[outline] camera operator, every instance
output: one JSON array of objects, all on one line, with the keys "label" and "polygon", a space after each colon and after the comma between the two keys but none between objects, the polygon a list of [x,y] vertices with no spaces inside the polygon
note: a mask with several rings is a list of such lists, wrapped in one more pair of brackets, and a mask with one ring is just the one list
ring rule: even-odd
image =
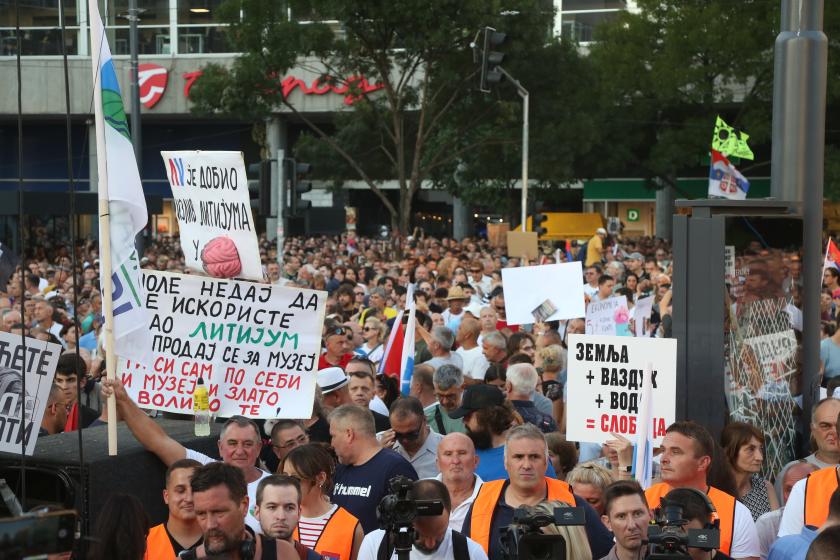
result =
[{"label": "camera operator", "polygon": [[531,423],[509,429],[504,448],[504,465],[509,475],[509,479],[484,482],[465,520],[463,530],[464,534],[473,538],[481,545],[491,560],[502,559],[500,537],[513,520],[515,509],[521,506],[534,506],[546,500],[563,502],[585,510],[585,528],[593,558],[600,558],[608,553],[612,545],[612,537],[600,521],[596,512],[585,500],[574,495],[566,482],[546,477],[545,472],[548,461],[548,450],[543,433]]},{"label": "camera operator", "polygon": [[[449,528],[449,515],[452,508],[448,492],[443,483],[433,479],[423,479],[412,483],[409,499],[414,500],[437,500],[443,503],[443,514],[432,516],[418,516],[411,522],[415,532],[413,545],[409,556],[410,560],[487,560],[486,555],[479,544]],[[396,560],[397,556],[396,550],[388,558],[382,558],[387,552],[387,538],[388,534],[385,530],[379,529],[365,536],[358,555],[358,560]]]},{"label": "camera operator", "polygon": [[615,544],[608,554],[600,560],[638,560],[646,556],[646,548],[644,544],[648,535],[648,526],[651,520],[651,513],[648,507],[644,492],[636,481],[625,480],[615,482],[606,487],[603,496],[605,512],[601,519],[609,530],[613,532],[615,539]]},{"label": "camera operator", "polygon": [[[686,532],[690,529],[701,529],[708,528],[715,518],[716,512],[710,509],[708,503],[695,489],[685,488],[678,488],[668,493],[666,498],[671,504],[679,505],[682,509],[682,516],[686,523],[681,529]],[[731,557],[717,550],[707,550],[690,547],[686,547],[691,560],[732,560]]]},{"label": "camera operator", "polygon": [[662,444],[661,465],[662,483],[656,484],[647,489],[645,493],[649,505],[652,509],[660,506],[660,500],[674,488],[693,488],[706,494],[713,504],[720,520],[720,551],[734,558],[757,560],[760,554],[760,549],[757,532],[749,510],[733,496],[708,484],[708,478],[714,463],[723,457],[715,457],[715,444],[713,438],[703,426],[691,421],[678,421],[667,428]]}]

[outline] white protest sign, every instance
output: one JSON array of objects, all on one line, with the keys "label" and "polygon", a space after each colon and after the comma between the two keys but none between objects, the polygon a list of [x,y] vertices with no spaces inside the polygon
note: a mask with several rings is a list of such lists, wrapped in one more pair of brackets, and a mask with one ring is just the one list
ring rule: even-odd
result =
[{"label": "white protest sign", "polygon": [[651,380],[652,392],[650,411],[652,418],[651,438],[658,444],[661,440],[667,427],[675,421],[676,373],[677,339],[596,336],[573,334],[569,336],[568,366],[567,439],[573,441],[596,442],[602,443],[611,438],[610,433],[620,434],[634,442],[639,428],[639,412],[641,405],[643,380],[649,363],[652,370]]},{"label": "white protest sign", "polygon": [[639,337],[643,337],[647,336],[647,330],[652,311],[654,296],[649,296],[644,298],[640,298],[636,303],[632,311],[635,324],[635,336]]},{"label": "white protest sign", "polygon": [[604,300],[590,302],[586,309],[585,318],[585,334],[614,336],[620,332],[627,331],[629,326],[629,314],[627,300],[625,296],[615,296]]},{"label": "white protest sign", "polygon": [[[42,421],[59,356],[62,350],[60,345],[26,337],[25,351],[20,336],[0,331],[0,451],[19,454],[25,441],[25,455],[32,455]],[[24,365],[26,378],[25,396],[23,402],[25,425],[21,430],[21,397],[23,390],[23,377]]]},{"label": "white protest sign", "polygon": [[506,321],[509,325],[533,324],[535,320],[534,312],[538,310],[542,321],[551,321],[584,317],[585,309],[581,262],[577,262],[525,267],[506,268],[501,270],[504,289]]},{"label": "white protest sign", "polygon": [[261,281],[263,276],[259,248],[251,209],[247,178],[242,153],[230,151],[161,151],[173,195],[173,205],[179,224],[182,248],[188,268],[219,278],[244,278]]},{"label": "white protest sign", "polygon": [[761,366],[762,377],[776,380],[783,379],[787,380],[789,376],[793,374],[796,367],[797,340],[793,329],[779,332],[756,336],[743,339],[744,344],[751,349],[753,354]]},{"label": "white protest sign", "polygon": [[197,379],[201,376],[208,388],[211,411],[221,416],[240,415],[253,418],[309,418],[312,412],[327,293],[318,291],[196,276],[144,271],[143,282],[146,293],[145,307],[150,315],[153,361],[147,364],[125,361],[120,365],[121,377],[129,394],[141,408],[192,414],[192,397]]}]

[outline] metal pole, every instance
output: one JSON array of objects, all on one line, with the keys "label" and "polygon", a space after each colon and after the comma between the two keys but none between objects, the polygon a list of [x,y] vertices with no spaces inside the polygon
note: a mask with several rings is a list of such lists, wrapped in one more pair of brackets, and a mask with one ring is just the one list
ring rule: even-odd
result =
[{"label": "metal pole", "polygon": [[130,26],[130,34],[129,38],[130,50],[130,78],[131,100],[131,132],[133,145],[138,168],[142,179],[142,142],[140,120],[140,115],[141,107],[139,89],[139,72],[138,55],[139,35],[138,31],[139,11],[137,7],[137,0],[129,0],[128,18]]},{"label": "metal pole", "polygon": [[818,396],[819,376],[820,308],[822,245],[822,219],[828,39],[823,32],[824,0],[782,0],[781,30],[775,42],[775,60],[771,189],[773,197],[802,204],[803,223],[803,412],[800,426],[804,442],[808,442],[810,411]]},{"label": "metal pole", "polygon": [[522,156],[522,178],[521,201],[521,231],[526,232],[527,207],[528,193],[528,172],[529,156],[528,152],[529,142],[529,91],[523,87],[521,83],[517,80],[501,66],[497,66],[497,70],[508,80],[513,83],[523,101]]},{"label": "metal pole", "polygon": [[529,138],[529,93],[517,82],[519,93],[523,100],[522,158],[522,182],[521,205],[521,228],[524,233],[526,229],[528,192]]},{"label": "metal pole", "polygon": [[286,198],[285,149],[278,149],[276,153],[277,177],[278,190],[276,212],[276,238],[277,248],[276,259],[282,270],[283,262],[283,254],[286,225]]}]

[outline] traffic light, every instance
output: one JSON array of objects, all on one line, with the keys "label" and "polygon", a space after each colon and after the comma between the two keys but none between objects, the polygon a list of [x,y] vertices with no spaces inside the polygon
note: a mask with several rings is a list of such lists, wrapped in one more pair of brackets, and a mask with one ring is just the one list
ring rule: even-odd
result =
[{"label": "traffic light", "polygon": [[301,199],[299,196],[312,190],[312,186],[310,181],[303,182],[306,176],[311,172],[312,168],[311,164],[298,162],[294,158],[289,160],[290,166],[290,216],[297,216],[303,211],[309,210],[312,204],[310,200]]},{"label": "traffic light", "polygon": [[252,209],[256,209],[259,215],[268,217],[272,217],[271,192],[271,160],[264,160],[257,163],[248,165],[248,176],[252,178],[248,180],[248,186]]},{"label": "traffic light", "polygon": [[506,39],[506,34],[498,31],[490,27],[484,27],[483,47],[481,56],[480,92],[489,93],[492,85],[501,81],[503,75],[499,67],[504,58],[504,53],[493,50],[501,45]]},{"label": "traffic light", "polygon": [[533,215],[532,220],[532,231],[536,232],[539,238],[540,238],[548,233],[548,229],[540,224],[548,220],[548,216],[544,213],[538,212]]}]

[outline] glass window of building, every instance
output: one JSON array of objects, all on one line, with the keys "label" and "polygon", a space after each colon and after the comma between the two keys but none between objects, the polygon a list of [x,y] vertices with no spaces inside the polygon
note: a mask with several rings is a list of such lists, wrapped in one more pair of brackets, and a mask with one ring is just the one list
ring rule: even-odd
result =
[{"label": "glass window of building", "polygon": [[226,33],[227,27],[220,17],[218,8],[224,0],[179,0],[177,12],[178,21],[178,54],[195,54],[232,52]]},{"label": "glass window of building", "polygon": [[[28,2],[20,2],[21,55],[62,55],[59,15],[59,0],[37,0]],[[14,0],[0,0],[0,56],[14,56],[17,52],[17,42],[15,34],[16,12]],[[79,30],[78,14],[85,8],[81,0],[65,2],[66,45],[68,54],[78,54]]]},{"label": "glass window of building", "polygon": [[[138,55],[150,55],[171,54],[169,0],[135,0],[139,13],[138,30]],[[129,0],[100,0],[100,13],[106,26],[106,30],[112,53],[116,55],[128,55],[130,51],[130,41],[128,12],[129,6]]]},{"label": "glass window of building", "polygon": [[628,9],[628,0],[556,0],[555,4],[559,11],[560,27],[559,31],[562,37],[570,39],[579,43],[586,43],[598,40],[597,35],[597,27],[601,24],[614,18],[620,11]]}]

